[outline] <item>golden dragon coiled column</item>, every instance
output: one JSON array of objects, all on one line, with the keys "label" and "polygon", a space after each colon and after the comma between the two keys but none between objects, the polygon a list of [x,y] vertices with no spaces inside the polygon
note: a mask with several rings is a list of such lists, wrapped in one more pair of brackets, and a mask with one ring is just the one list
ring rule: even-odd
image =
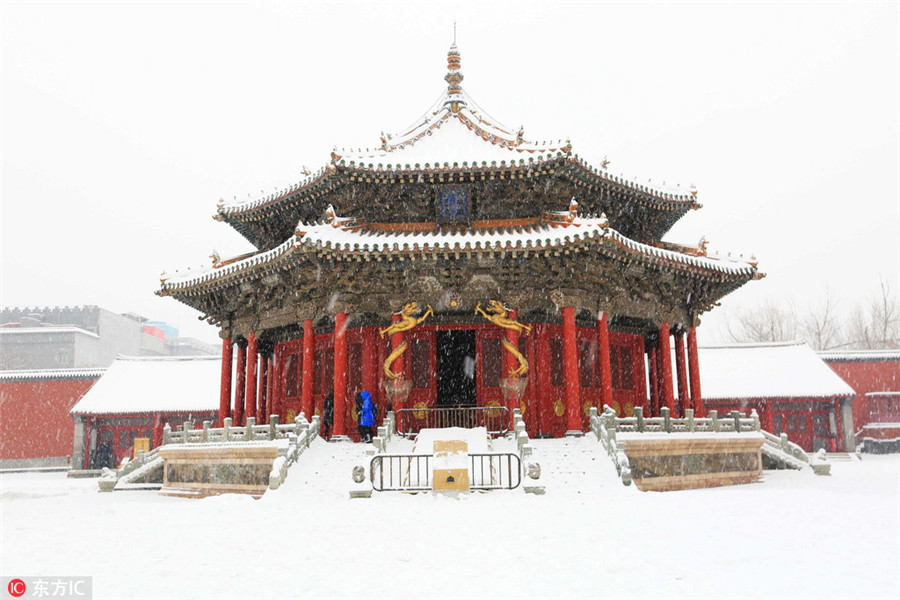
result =
[{"label": "golden dragon coiled column", "polygon": [[[404,305],[400,312],[400,320],[385,328],[379,330],[379,334],[382,339],[387,335],[408,331],[412,329],[434,314],[431,306],[427,304],[427,309],[421,317],[417,316],[423,311],[418,306],[418,302],[411,302]],[[391,367],[396,359],[400,357],[408,348],[408,344],[405,340],[401,345],[394,349],[385,361],[383,368],[386,377],[391,380],[395,380],[400,378],[403,374],[392,371]]]},{"label": "golden dragon coiled column", "polygon": [[[487,320],[502,328],[514,330],[521,334],[528,335],[531,331],[531,327],[527,325],[520,323],[516,320],[508,318],[509,311],[501,302],[494,300],[490,300],[487,309],[482,309],[480,303],[476,306],[475,314],[480,314]],[[513,355],[518,361],[518,368],[510,370],[509,377],[519,377],[524,376],[527,372],[529,367],[527,361],[520,351],[506,340],[502,339],[502,346]]]}]

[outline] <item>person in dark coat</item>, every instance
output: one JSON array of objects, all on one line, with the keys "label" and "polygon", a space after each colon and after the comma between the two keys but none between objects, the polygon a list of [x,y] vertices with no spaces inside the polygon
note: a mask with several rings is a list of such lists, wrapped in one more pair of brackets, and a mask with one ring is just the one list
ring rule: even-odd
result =
[{"label": "person in dark coat", "polygon": [[358,429],[361,441],[365,441],[365,434],[364,427],[362,423],[362,419],[363,401],[362,392],[357,392],[355,396],[355,402],[357,419]]},{"label": "person in dark coat", "polygon": [[374,412],[374,405],[372,401],[370,393],[364,390],[361,394],[363,402],[362,409],[359,422],[364,434],[361,440],[368,443],[372,442],[373,434],[373,429],[375,421]]},{"label": "person in dark coat", "polygon": [[330,433],[334,419],[334,392],[330,390],[324,401],[323,408],[323,425],[324,431],[323,436],[326,440],[330,439]]}]

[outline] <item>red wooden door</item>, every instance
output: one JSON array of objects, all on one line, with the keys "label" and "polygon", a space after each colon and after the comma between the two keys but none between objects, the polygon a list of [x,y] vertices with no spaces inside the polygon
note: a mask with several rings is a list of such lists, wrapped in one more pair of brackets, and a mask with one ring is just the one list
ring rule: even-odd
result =
[{"label": "red wooden door", "polygon": [[416,408],[434,408],[436,404],[436,361],[435,330],[422,328],[405,333],[405,340],[409,347],[404,354],[406,374],[411,382],[410,393],[405,407]]},{"label": "red wooden door", "polygon": [[538,414],[538,433],[561,438],[566,432],[565,409],[565,393],[563,359],[563,334],[561,325],[540,324],[535,326],[532,335],[536,335],[535,356],[537,383],[536,387]]},{"label": "red wooden door", "polygon": [[619,416],[632,416],[634,412],[634,406],[645,406],[645,398],[642,362],[643,358],[643,346],[642,339],[636,335],[610,332],[610,375],[613,397],[613,408]]},{"label": "red wooden door", "polygon": [[[301,413],[303,359],[302,340],[293,340],[288,342],[277,344],[275,350],[276,363],[281,365],[280,374],[281,414],[283,416],[282,423],[293,423],[295,419]],[[308,419],[313,415],[307,415]]]},{"label": "red wooden door", "polygon": [[577,341],[579,372],[579,384],[581,408],[580,412],[582,431],[590,431],[590,408],[595,407],[602,413],[601,398],[599,342],[597,329],[577,329]]},{"label": "red wooden door", "polygon": [[333,333],[316,336],[314,352],[315,357],[313,398],[314,414],[321,417],[323,413],[323,403],[326,396],[333,391],[334,379],[334,362]]},{"label": "red wooden door", "polygon": [[358,421],[359,417],[355,400],[357,393],[363,391],[362,380],[363,352],[363,345],[362,330],[358,328],[347,332],[347,366],[345,416],[344,414],[345,431],[355,442],[360,440]]},{"label": "red wooden door", "polygon": [[484,328],[476,331],[476,392],[477,406],[504,406],[504,401],[501,380],[505,375],[503,371],[503,354],[502,339],[505,339],[505,330],[498,328]]}]

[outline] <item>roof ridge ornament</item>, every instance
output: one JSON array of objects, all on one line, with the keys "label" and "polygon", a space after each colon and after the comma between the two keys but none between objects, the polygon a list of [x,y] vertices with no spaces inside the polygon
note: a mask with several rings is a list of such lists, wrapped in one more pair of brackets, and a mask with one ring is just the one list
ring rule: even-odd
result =
[{"label": "roof ridge ornament", "polygon": [[466,106],[466,102],[463,98],[461,83],[464,77],[461,71],[461,57],[456,42],[456,28],[454,22],[454,39],[447,54],[448,70],[444,78],[448,84],[447,93],[447,100],[444,106],[448,106],[453,114],[458,114],[460,107]]}]

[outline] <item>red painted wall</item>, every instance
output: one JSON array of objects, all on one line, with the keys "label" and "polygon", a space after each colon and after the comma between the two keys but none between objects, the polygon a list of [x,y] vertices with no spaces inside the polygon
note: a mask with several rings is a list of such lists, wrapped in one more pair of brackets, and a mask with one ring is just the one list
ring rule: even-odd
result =
[{"label": "red painted wall", "polygon": [[855,433],[860,431],[870,420],[869,414],[870,410],[865,394],[875,392],[900,391],[900,361],[871,361],[831,362],[826,359],[827,364],[854,389],[857,394],[853,401],[852,409]]},{"label": "red painted wall", "polygon": [[97,379],[81,379],[77,380],[59,380],[0,382],[0,459],[28,459],[71,456],[73,448],[74,423],[69,411],[75,404],[95,383]]}]

